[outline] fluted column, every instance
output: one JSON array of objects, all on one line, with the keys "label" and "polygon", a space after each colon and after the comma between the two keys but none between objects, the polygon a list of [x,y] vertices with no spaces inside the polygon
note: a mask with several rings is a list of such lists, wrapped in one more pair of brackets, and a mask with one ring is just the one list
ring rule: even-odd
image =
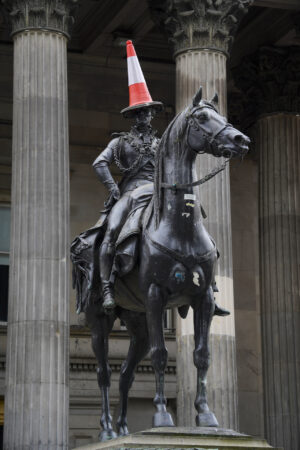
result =
[{"label": "fluted column", "polygon": [[[203,222],[215,240],[221,255],[217,269],[216,280],[220,293],[216,295],[218,302],[223,306],[231,311],[231,315],[226,318],[215,317],[212,324],[210,339],[211,355],[211,365],[208,376],[209,405],[215,413],[220,425],[229,428],[237,428],[238,421],[237,414],[237,384],[235,346],[234,307],[232,269],[231,225],[229,166],[225,171],[201,187],[200,192],[201,202],[209,218]],[[203,87],[203,97],[211,99],[216,91],[219,95],[219,111],[226,116],[227,103],[226,94],[227,90],[226,81],[226,56],[220,52],[205,50],[180,53],[176,59],[176,103],[177,111],[181,110],[189,104],[200,83]],[[178,417],[183,425],[187,426],[194,421],[194,410],[193,405],[196,387],[196,369],[192,369],[193,379],[188,380],[192,375],[185,370],[187,356],[189,366],[193,368],[193,330],[192,310],[188,316],[189,326],[182,319],[178,319],[177,330],[177,336],[179,348],[177,359],[179,374],[179,399],[177,407],[179,412]],[[198,176],[202,177],[211,172],[221,161],[209,155],[202,155],[197,159]],[[186,387],[192,383],[192,388],[189,400],[188,416],[186,409]],[[188,347],[188,352],[182,346],[182,339]]]},{"label": "fluted column", "polygon": [[260,156],[260,245],[261,277],[261,300],[263,355],[264,398],[266,435],[271,444],[282,447],[286,450],[292,450],[300,447],[300,306],[300,243],[299,239],[300,227],[300,183],[299,179],[300,169],[299,157],[300,151],[300,116],[287,114],[277,114],[259,119],[257,126],[257,143]]},{"label": "fluted column", "polygon": [[300,107],[298,67],[300,56],[300,49],[271,47],[262,49],[255,54],[247,57],[236,74],[237,83],[250,101],[249,110],[257,112],[259,116],[255,129],[255,143],[260,162],[260,259],[261,310],[264,412],[266,437],[271,444],[289,450],[300,449],[300,271],[300,242],[299,238],[300,226],[300,183],[299,179],[300,169]]},{"label": "fluted column", "polygon": [[[219,98],[219,111],[226,116],[227,102],[226,61],[236,28],[241,18],[246,12],[251,1],[237,0],[224,0],[220,2],[193,2],[193,9],[189,9],[185,1],[168,2],[164,10],[159,3],[154,10],[154,15],[168,33],[169,39],[174,45],[176,65],[176,110],[180,111],[190,103],[193,96],[202,84],[204,98],[210,100],[217,91]],[[209,404],[222,427],[237,429],[238,425],[237,408],[237,379],[236,368],[232,263],[231,217],[229,171],[229,167],[200,188],[200,199],[208,217],[204,224],[216,242],[221,255],[217,269],[216,280],[220,293],[216,295],[217,301],[223,306],[231,311],[231,316],[226,318],[214,318],[210,334],[211,364],[208,374],[208,394]],[[184,321],[178,317],[177,328],[177,376],[178,380],[177,415],[177,425],[189,426],[194,424],[195,411],[193,405],[196,394],[196,370],[193,363],[194,333],[192,310]],[[198,176],[203,177],[222,162],[206,154],[198,158]]]},{"label": "fluted column", "polygon": [[24,1],[7,2],[13,22],[14,56],[13,137],[11,250],[9,296],[4,445],[4,449],[68,449],[68,413],[69,407],[68,374],[69,301],[68,292],[69,277],[68,262],[69,228],[69,177],[67,87],[67,32],[66,25],[69,15],[71,2],[62,2],[59,11],[55,1],[28,2]]}]

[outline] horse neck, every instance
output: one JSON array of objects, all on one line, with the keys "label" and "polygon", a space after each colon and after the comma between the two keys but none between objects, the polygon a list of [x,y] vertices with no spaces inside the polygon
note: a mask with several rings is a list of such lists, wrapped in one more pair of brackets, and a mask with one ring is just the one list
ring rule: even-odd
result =
[{"label": "horse neck", "polygon": [[[198,189],[190,186],[183,189],[178,189],[175,194],[173,189],[167,188],[162,188],[162,208],[161,221],[176,224],[176,229],[180,233],[187,232],[189,228],[193,229],[195,221],[201,220],[200,207],[199,199],[196,197]],[[169,147],[164,155],[162,167],[162,182],[169,184],[190,184],[197,179],[196,175],[195,162],[197,154],[187,144],[184,139],[177,138],[179,137],[170,135],[169,143]]]}]

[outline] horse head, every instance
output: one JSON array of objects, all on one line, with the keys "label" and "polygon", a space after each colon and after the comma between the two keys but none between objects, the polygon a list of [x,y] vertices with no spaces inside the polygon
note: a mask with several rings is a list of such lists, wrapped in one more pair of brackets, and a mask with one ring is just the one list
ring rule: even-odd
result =
[{"label": "horse head", "polygon": [[188,134],[187,141],[190,148],[198,153],[208,153],[218,157],[224,157],[229,158],[234,157],[243,156],[248,152],[250,140],[248,137],[228,123],[226,118],[218,113],[217,109],[218,99],[217,93],[211,101],[202,100],[202,89],[201,86],[199,90],[195,95],[191,105],[186,111],[185,117],[188,123]]}]

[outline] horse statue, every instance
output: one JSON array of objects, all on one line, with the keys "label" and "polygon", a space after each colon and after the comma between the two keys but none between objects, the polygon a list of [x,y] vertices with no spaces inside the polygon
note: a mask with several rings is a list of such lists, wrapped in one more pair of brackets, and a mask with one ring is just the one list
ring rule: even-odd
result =
[{"label": "horse statue", "polygon": [[[101,236],[97,235],[97,226],[82,234],[72,242],[71,255],[73,265],[74,285],[77,291],[78,311],[85,311],[87,321],[91,330],[92,347],[98,362],[97,376],[102,395],[102,408],[100,441],[104,441],[117,436],[113,429],[109,405],[110,369],[108,363],[108,337],[117,318],[125,322],[130,338],[128,355],[121,368],[119,385],[120,395],[120,413],[117,423],[118,436],[123,436],[129,433],[126,419],[128,394],[134,378],[134,372],[138,364],[150,350],[156,381],[156,393],[154,399],[156,411],[153,417],[153,427],[175,426],[166,408],[166,399],[164,393],[164,376],[168,354],[165,344],[163,324],[164,311],[168,308],[177,308],[182,318],[186,317],[189,307],[193,308],[195,341],[194,362],[197,369],[196,426],[218,427],[217,419],[207,405],[206,378],[209,365],[209,331],[214,312],[214,297],[212,285],[218,255],[216,246],[202,223],[201,206],[197,196],[198,185],[210,177],[196,181],[195,158],[202,153],[228,158],[244,156],[248,152],[249,138],[234,128],[216,110],[217,95],[211,102],[203,100],[201,87],[189,106],[177,115],[169,125],[163,135],[157,152],[154,184],[152,201],[144,211],[138,231],[127,234],[127,242],[134,238],[134,233],[139,234],[136,258],[133,263],[128,263],[128,253],[119,251],[119,262],[123,267],[116,282],[116,296],[117,308],[107,315],[101,305],[98,252]],[[126,243],[126,239],[120,242],[120,249]]]}]

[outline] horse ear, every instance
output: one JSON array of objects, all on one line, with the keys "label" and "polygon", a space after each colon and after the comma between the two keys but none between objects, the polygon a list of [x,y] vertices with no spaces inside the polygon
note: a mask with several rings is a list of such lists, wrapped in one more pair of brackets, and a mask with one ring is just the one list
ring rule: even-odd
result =
[{"label": "horse ear", "polygon": [[193,98],[192,102],[194,107],[198,106],[202,98],[202,87],[201,85],[198,91]]},{"label": "horse ear", "polygon": [[215,93],[213,97],[210,102],[211,103],[216,104],[214,105],[218,105],[219,100],[218,93]]}]

